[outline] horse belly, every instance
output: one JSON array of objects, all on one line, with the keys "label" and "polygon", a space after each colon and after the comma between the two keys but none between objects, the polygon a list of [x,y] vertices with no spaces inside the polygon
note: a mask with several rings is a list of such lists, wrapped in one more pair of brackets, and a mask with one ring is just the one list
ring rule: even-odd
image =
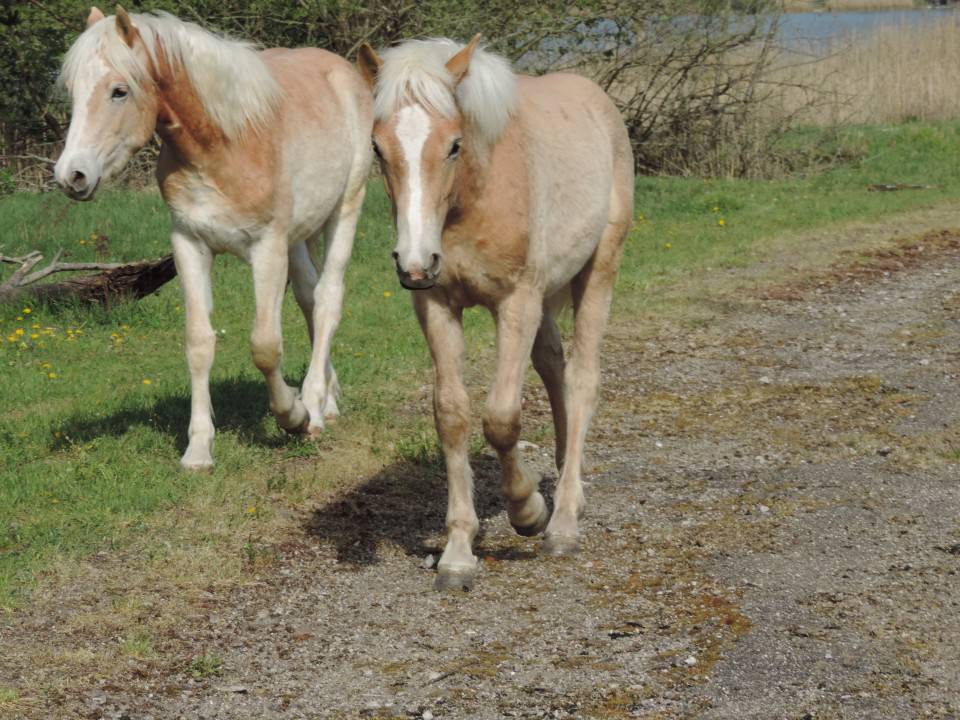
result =
[{"label": "horse belly", "polygon": [[348,145],[342,142],[333,147],[331,143],[320,143],[314,140],[309,148],[303,147],[304,152],[298,152],[294,149],[288,153],[287,177],[296,179],[291,185],[292,203],[289,230],[289,238],[291,245],[304,240],[320,231],[336,208],[345,191],[351,166]]}]

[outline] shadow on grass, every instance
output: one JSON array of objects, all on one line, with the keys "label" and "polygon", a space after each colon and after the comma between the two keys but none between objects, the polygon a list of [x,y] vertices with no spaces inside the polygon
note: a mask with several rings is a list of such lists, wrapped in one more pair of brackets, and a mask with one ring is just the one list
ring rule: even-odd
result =
[{"label": "shadow on grass", "polygon": [[[179,451],[185,451],[190,417],[190,395],[186,393],[161,396],[152,403],[140,404],[133,400],[115,412],[102,417],[93,417],[85,413],[65,418],[60,426],[65,434],[75,441],[85,441],[104,436],[122,436],[135,426],[147,426],[174,438]],[[210,385],[215,415],[214,421],[217,431],[236,431],[244,442],[267,447],[279,447],[287,441],[283,435],[268,434],[264,420],[269,413],[267,392],[264,382],[258,379],[236,377],[215,381]]]},{"label": "shadow on grass", "polygon": [[[313,511],[303,527],[307,535],[336,547],[338,562],[355,565],[370,565],[378,563],[378,547],[383,543],[393,544],[408,554],[421,557],[442,552],[445,529],[447,494],[446,473],[442,458],[437,457],[422,462],[402,461],[389,466],[340,498]],[[522,548],[485,549],[483,539],[483,520],[501,513],[505,503],[501,490],[501,475],[498,461],[486,455],[475,455],[470,459],[475,478],[474,502],[477,514],[481,521],[481,529],[475,542],[475,552],[480,556],[491,556],[499,560],[528,560],[536,557],[533,544]]]}]

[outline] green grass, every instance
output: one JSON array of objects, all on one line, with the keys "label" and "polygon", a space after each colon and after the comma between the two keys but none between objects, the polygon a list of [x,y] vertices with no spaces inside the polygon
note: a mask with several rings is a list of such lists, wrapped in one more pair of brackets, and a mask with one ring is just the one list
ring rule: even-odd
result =
[{"label": "green grass", "polygon": [[[152,519],[199,497],[218,509],[227,536],[251,537],[276,500],[295,501],[338,479],[318,470],[290,475],[280,465],[320,454],[334,461],[338,454],[365,452],[388,462],[398,457],[421,458],[433,452],[431,419],[399,411],[428,379],[429,359],[405,291],[397,284],[390,260],[393,238],[388,205],[379,184],[372,182],[350,266],[344,317],[334,345],[334,359],[343,389],[343,419],[319,446],[284,437],[268,415],[266,392],[247,350],[254,305],[248,268],[233,258],[221,257],[214,268],[214,326],[219,334],[211,387],[218,430],[213,474],[187,474],[178,470],[189,414],[189,387],[182,346],[182,307],[176,282],[140,302],[105,310],[0,307],[0,450],[0,607],[15,605],[48,562],[121,546],[153,530]],[[764,241],[786,230],[799,231],[851,219],[880,216],[960,196],[960,124],[850,129],[842,141],[860,151],[855,162],[819,174],[777,182],[642,178],[637,183],[638,219],[627,249],[616,302],[621,312],[650,303],[655,287],[701,269],[747,264],[764,251]],[[95,235],[106,235],[110,260],[131,260],[168,253],[168,216],[157,194],[113,191],[82,205],[58,195],[17,195],[0,200],[3,255],[64,248],[72,261],[96,260]],[[292,299],[284,308],[285,372],[292,383],[301,381],[309,350],[302,318]],[[469,343],[474,347],[491,343],[490,322],[482,311],[467,313]],[[886,182],[935,184],[938,188],[921,192],[869,193],[866,184]],[[162,553],[164,537],[151,538]]]},{"label": "green grass", "polygon": [[[743,266],[753,261],[764,248],[762,240],[786,231],[803,231],[842,221],[879,217],[957,197],[960,192],[960,166],[954,161],[960,151],[960,123],[928,124],[915,123],[892,127],[862,127],[845,129],[836,143],[855,155],[851,162],[811,176],[774,181],[756,180],[712,180],[693,178],[638,178],[636,198],[637,220],[634,236],[625,253],[617,299],[619,305],[654,300],[644,294],[654,284],[698,268]],[[921,184],[935,186],[923,191],[869,192],[866,186],[879,183]],[[800,143],[819,130],[796,133]]]}]

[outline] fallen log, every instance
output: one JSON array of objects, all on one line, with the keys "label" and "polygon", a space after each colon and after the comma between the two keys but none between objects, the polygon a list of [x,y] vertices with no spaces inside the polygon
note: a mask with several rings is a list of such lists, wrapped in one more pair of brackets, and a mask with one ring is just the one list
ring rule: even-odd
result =
[{"label": "fallen log", "polygon": [[[30,300],[52,303],[71,301],[109,305],[122,299],[138,299],[153,293],[177,275],[172,254],[156,260],[139,261],[132,263],[74,263],[60,262],[62,249],[45,268],[33,270],[43,259],[43,254],[36,250],[20,258],[0,255],[0,263],[20,265],[7,280],[0,285],[0,304]],[[90,274],[77,275],[61,281],[44,283],[38,282],[53,274],[63,272],[83,272],[92,270],[101,271]]]}]

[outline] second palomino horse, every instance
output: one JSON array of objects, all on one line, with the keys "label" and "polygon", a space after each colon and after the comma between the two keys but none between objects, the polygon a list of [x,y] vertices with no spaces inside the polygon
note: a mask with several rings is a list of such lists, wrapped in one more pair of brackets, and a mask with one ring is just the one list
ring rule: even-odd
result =
[{"label": "second palomino horse", "polygon": [[[633,214],[633,162],[629,137],[616,107],[595,83],[575,75],[553,74],[537,78],[516,76],[504,59],[478,48],[478,37],[465,47],[448,40],[409,41],[378,54],[363,45],[358,63],[374,90],[375,122],[373,140],[396,218],[397,244],[393,254],[400,283],[413,290],[413,303],[433,358],[435,373],[434,411],[448,475],[447,543],[438,565],[438,588],[469,588],[477,565],[471,547],[479,525],[472,498],[472,475],[468,460],[469,407],[462,376],[464,342],[461,322],[464,307],[485,305],[496,318],[497,367],[483,417],[483,432],[500,457],[509,519],[520,535],[545,533],[544,552],[563,555],[578,548],[578,518],[586,505],[581,485],[582,448],[598,394],[600,345],[624,243]],[[530,355],[550,398],[556,434],[556,461],[561,471],[552,514],[518,451],[522,382]],[[572,297],[575,325],[570,358],[565,364],[554,313],[567,297]]]},{"label": "second palomino horse", "polygon": [[[372,156],[369,141],[372,118],[371,94],[354,68],[342,58],[319,49],[257,51],[247,44],[226,40],[170,15],[129,15],[120,7],[109,19],[93,7],[85,31],[68,51],[61,76],[72,97],[73,111],[65,148],[55,167],[55,179],[72,199],[90,200],[101,181],[120,170],[156,132],[163,141],[156,176],[171,214],[173,254],[185,297],[187,359],[192,383],[189,443],[180,463],[192,470],[211,466],[214,434],[209,387],[216,338],[211,323],[211,267],[215,254],[227,252],[245,259],[252,267],[257,313],[251,337],[253,360],[266,378],[272,410],[280,426],[291,431],[319,432],[327,419],[337,415],[337,379],[330,360],[331,340],[341,314],[344,270],[350,255]],[[310,366],[299,395],[282,377],[281,306],[289,276],[313,340]]]}]

